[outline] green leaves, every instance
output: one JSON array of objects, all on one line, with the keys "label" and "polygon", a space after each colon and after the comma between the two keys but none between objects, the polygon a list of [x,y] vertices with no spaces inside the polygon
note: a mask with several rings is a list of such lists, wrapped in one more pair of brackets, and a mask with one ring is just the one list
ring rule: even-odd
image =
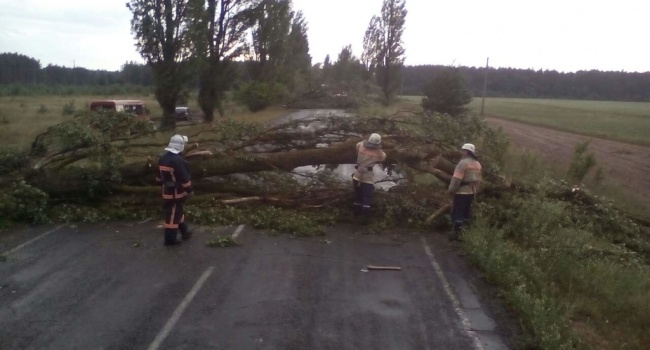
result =
[{"label": "green leaves", "polygon": [[218,236],[218,237],[212,240],[207,241],[206,244],[209,247],[217,247],[222,248],[231,247],[239,245],[240,244],[236,241],[230,236]]},{"label": "green leaves", "polygon": [[405,51],[402,45],[402,39],[407,11],[405,7],[405,0],[384,0],[380,17],[374,15],[371,20],[364,39],[364,52],[362,56],[362,60],[367,67],[377,75],[378,82],[381,87],[385,103],[389,104],[398,88],[400,80],[401,68],[403,64]]},{"label": "green leaves", "polygon": [[472,96],[465,84],[465,81],[458,68],[450,67],[438,73],[430,82],[425,85],[423,92],[425,96],[422,100],[422,106],[425,110],[449,115],[455,117],[465,113],[467,110],[467,106],[472,100]]},{"label": "green leaves", "polygon": [[19,222],[44,223],[49,221],[46,213],[48,201],[48,196],[45,192],[22,181],[18,181],[8,188],[3,191],[0,195],[0,217]]},{"label": "green leaves", "polygon": [[237,91],[236,98],[241,103],[246,105],[253,113],[264,109],[269,106],[282,100],[284,93],[282,86],[273,82],[269,83],[257,81],[250,82],[252,83],[244,85]]},{"label": "green leaves", "polygon": [[590,140],[578,143],[575,147],[574,152],[571,163],[570,163],[567,175],[569,180],[577,182],[581,182],[590,170],[596,165],[596,161],[595,156],[591,153],[587,153]]}]

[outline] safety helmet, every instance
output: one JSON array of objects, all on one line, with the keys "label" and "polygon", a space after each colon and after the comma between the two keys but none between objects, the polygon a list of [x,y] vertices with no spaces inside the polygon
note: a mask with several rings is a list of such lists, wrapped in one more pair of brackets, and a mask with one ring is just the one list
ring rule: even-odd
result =
[{"label": "safety helmet", "polygon": [[164,149],[175,154],[177,154],[183,151],[185,145],[188,141],[188,140],[187,136],[181,135],[175,134],[177,135],[172,136],[169,143],[167,148]]},{"label": "safety helmet", "polygon": [[466,150],[474,154],[476,153],[475,147],[474,145],[470,143],[465,143],[461,148],[461,150]]},{"label": "safety helmet", "polygon": [[369,138],[364,142],[364,146],[370,148],[381,148],[381,137],[378,133],[374,133],[369,136]]}]

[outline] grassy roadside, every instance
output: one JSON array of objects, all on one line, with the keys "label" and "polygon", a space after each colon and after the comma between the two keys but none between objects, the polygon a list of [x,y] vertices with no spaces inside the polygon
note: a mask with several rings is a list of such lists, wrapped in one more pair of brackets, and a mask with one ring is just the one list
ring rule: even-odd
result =
[{"label": "grassy roadside", "polygon": [[553,173],[536,154],[513,152],[509,157],[508,167],[512,172],[529,175],[521,178],[531,191],[524,193],[508,193],[499,198],[483,199],[477,204],[475,224],[465,232],[462,244],[470,259],[485,272],[486,277],[500,288],[505,299],[513,310],[517,312],[528,334],[520,342],[520,347],[526,349],[650,349],[650,247],[649,232],[630,221],[614,209],[608,201],[600,199],[595,203],[586,204],[571,198],[580,198],[580,192],[566,194],[567,184],[555,179]]},{"label": "grassy roadside", "polygon": [[[510,150],[502,167],[505,176],[515,178],[527,188],[526,192],[509,191],[493,197],[479,197],[474,224],[464,233],[462,245],[470,260],[484,272],[487,279],[498,287],[510,308],[516,312],[525,330],[525,335],[518,340],[517,349],[650,349],[650,231],[636,225],[615,209],[611,202],[603,197],[597,197],[594,203],[580,201],[580,196],[586,189],[567,193],[568,184],[561,180],[568,172],[557,164],[550,164],[534,153]],[[614,186],[606,187],[589,177],[585,179],[600,194],[621,192]],[[620,193],[615,199],[616,206],[625,208],[634,206],[629,197]]]}]

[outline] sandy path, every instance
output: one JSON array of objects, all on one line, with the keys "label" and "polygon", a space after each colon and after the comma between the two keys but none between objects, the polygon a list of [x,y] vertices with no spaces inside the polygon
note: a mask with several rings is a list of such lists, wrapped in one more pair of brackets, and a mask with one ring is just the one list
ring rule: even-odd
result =
[{"label": "sandy path", "polygon": [[547,159],[568,165],[573,154],[576,143],[591,139],[589,152],[593,153],[597,160],[597,166],[601,167],[605,173],[606,181],[617,183],[633,193],[637,193],[640,198],[650,205],[650,147],[643,146],[585,136],[546,128],[488,116],[487,121],[493,126],[502,128],[510,138],[513,145],[538,152]]}]

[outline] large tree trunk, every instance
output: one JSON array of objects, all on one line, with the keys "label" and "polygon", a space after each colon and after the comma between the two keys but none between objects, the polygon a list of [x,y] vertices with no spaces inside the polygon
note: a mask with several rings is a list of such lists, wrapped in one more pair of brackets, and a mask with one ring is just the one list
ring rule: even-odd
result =
[{"label": "large tree trunk", "polygon": [[[219,176],[238,173],[246,173],[277,170],[290,171],[298,167],[312,165],[339,164],[356,164],[356,140],[334,144],[327,148],[321,148],[286,152],[253,154],[249,153],[219,154],[198,158],[190,158],[189,164],[193,179],[197,180],[208,177]],[[386,142],[384,150],[387,154],[386,164],[402,164],[418,170],[435,174],[441,181],[448,181],[453,170],[453,164],[441,157],[440,149],[434,145],[426,145],[404,149],[398,149]],[[72,171],[62,176],[62,172],[53,173],[46,171],[41,171],[33,173],[28,180],[52,195],[62,195],[72,193],[80,188],[87,188],[90,181],[87,175]],[[122,180],[120,184],[115,184],[113,190],[120,186],[151,186],[155,184],[155,177],[157,166],[157,159],[149,159],[142,162],[136,162],[123,165],[119,170]]]}]

